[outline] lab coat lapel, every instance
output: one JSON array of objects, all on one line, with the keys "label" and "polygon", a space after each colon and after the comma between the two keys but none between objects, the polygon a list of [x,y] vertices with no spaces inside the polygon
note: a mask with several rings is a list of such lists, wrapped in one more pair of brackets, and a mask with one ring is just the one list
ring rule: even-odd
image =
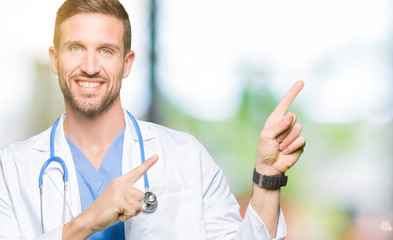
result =
[{"label": "lab coat lapel", "polygon": [[64,129],[63,125],[65,114],[63,115],[56,132],[55,145],[57,144],[57,151],[55,151],[55,155],[58,154],[66,163],[68,171],[69,178],[67,196],[66,200],[68,207],[71,211],[72,215],[72,218],[76,217],[81,211],[79,189],[74,163],[70,149],[64,133]]},{"label": "lab coat lapel", "polygon": [[[67,167],[68,173],[68,180],[66,196],[66,222],[70,220],[76,216],[81,212],[80,202],[79,191],[76,174],[71,152],[64,134],[63,125],[65,114],[63,114],[60,119],[59,124],[56,130],[54,146],[55,150],[54,154],[64,160]],[[59,209],[62,205],[64,194],[64,184],[62,176],[63,172],[61,166],[57,163],[51,163],[45,172],[44,178],[48,176],[49,181],[46,182],[50,184],[56,188],[48,187],[48,189],[52,189],[51,193],[45,190],[46,186],[44,181],[44,194],[48,195],[51,194],[57,194],[61,196],[61,202],[54,204],[53,208]],[[49,158],[50,154],[50,147],[49,134],[44,138],[40,140],[40,142],[36,146],[37,149],[43,151]],[[46,211],[50,212],[49,205]]]},{"label": "lab coat lapel", "polygon": [[[141,164],[141,159],[139,143],[137,134],[134,126],[126,111],[124,109],[124,114],[125,118],[126,126],[124,137],[123,147],[122,170],[123,175],[129,172],[133,169],[137,167]],[[153,133],[146,127],[146,123],[142,121],[137,121],[140,128],[145,149],[145,157],[147,158],[151,156],[150,154],[155,150],[150,148],[149,145],[155,146],[155,138]],[[131,231],[134,218],[129,218],[125,223],[125,239],[128,240],[132,235]],[[143,177],[141,177],[133,186],[140,190],[144,192],[145,190]]]},{"label": "lab coat lapel", "polygon": [[[123,175],[127,173],[141,164],[141,156],[139,144],[139,139],[132,121],[128,116],[128,115],[125,109],[124,112],[126,127],[124,137],[123,148],[122,171]],[[150,157],[149,153],[151,152],[145,143],[154,141],[155,137],[149,129],[145,127],[145,122],[137,120],[138,124],[140,128],[143,141],[145,149],[145,158]],[[143,178],[140,178],[134,186],[144,191],[144,183]]]}]

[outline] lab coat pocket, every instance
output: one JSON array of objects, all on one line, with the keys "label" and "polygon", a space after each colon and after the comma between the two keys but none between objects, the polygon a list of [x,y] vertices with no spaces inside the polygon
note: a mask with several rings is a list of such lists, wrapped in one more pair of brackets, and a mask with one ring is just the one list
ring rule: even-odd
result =
[{"label": "lab coat pocket", "polygon": [[192,191],[183,191],[174,193],[164,194],[157,196],[158,202],[158,207],[156,211],[151,213],[142,213],[138,216],[126,222],[126,236],[130,236],[130,239],[205,239],[205,235],[202,205],[202,200],[200,195]]}]

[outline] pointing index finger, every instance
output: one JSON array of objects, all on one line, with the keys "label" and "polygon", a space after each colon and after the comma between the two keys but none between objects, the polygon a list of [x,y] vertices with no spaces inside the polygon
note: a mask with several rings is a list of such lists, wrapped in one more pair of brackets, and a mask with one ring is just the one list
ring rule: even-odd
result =
[{"label": "pointing index finger", "polygon": [[126,174],[133,185],[141,176],[142,178],[143,174],[149,170],[151,166],[152,166],[156,163],[158,159],[158,155],[154,155],[143,163]]},{"label": "pointing index finger", "polygon": [[301,79],[294,84],[282,99],[272,114],[281,118],[286,112],[288,109],[290,105],[301,90],[303,88],[304,84],[304,83]]}]

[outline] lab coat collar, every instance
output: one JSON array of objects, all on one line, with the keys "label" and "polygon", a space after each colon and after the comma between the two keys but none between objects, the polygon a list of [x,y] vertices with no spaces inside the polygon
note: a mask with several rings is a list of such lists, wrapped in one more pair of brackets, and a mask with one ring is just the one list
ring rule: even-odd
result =
[{"label": "lab coat collar", "polygon": [[[141,131],[143,141],[147,141],[152,139],[155,138],[155,137],[151,130],[148,126],[146,122],[136,119]],[[125,118],[126,125],[126,129],[131,135],[132,139],[134,139],[134,141],[138,141],[139,139],[132,121],[129,117],[126,109],[123,109]]]},{"label": "lab coat collar", "polygon": [[[63,123],[66,116],[65,112],[60,117],[60,119],[56,130],[55,137],[55,143],[54,141],[55,147],[55,154],[60,149],[64,147],[63,145],[66,143],[65,138],[64,129],[63,131],[64,126]],[[53,126],[49,127],[44,133],[39,135],[39,139],[36,142],[33,147],[34,150],[43,151],[50,151],[50,133]]]}]

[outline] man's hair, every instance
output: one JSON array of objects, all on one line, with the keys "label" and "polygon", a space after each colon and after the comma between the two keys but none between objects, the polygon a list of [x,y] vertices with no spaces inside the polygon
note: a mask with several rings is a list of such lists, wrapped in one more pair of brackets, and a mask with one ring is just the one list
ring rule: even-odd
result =
[{"label": "man's hair", "polygon": [[61,34],[60,30],[60,26],[64,21],[73,16],[80,13],[101,13],[113,16],[117,18],[123,22],[123,26],[124,30],[123,35],[124,50],[124,54],[129,53],[131,46],[131,28],[129,18],[127,13],[122,4],[117,0],[66,0],[58,10],[56,18],[54,34],[54,40],[53,40],[55,48],[58,49],[59,47],[59,39]]}]

